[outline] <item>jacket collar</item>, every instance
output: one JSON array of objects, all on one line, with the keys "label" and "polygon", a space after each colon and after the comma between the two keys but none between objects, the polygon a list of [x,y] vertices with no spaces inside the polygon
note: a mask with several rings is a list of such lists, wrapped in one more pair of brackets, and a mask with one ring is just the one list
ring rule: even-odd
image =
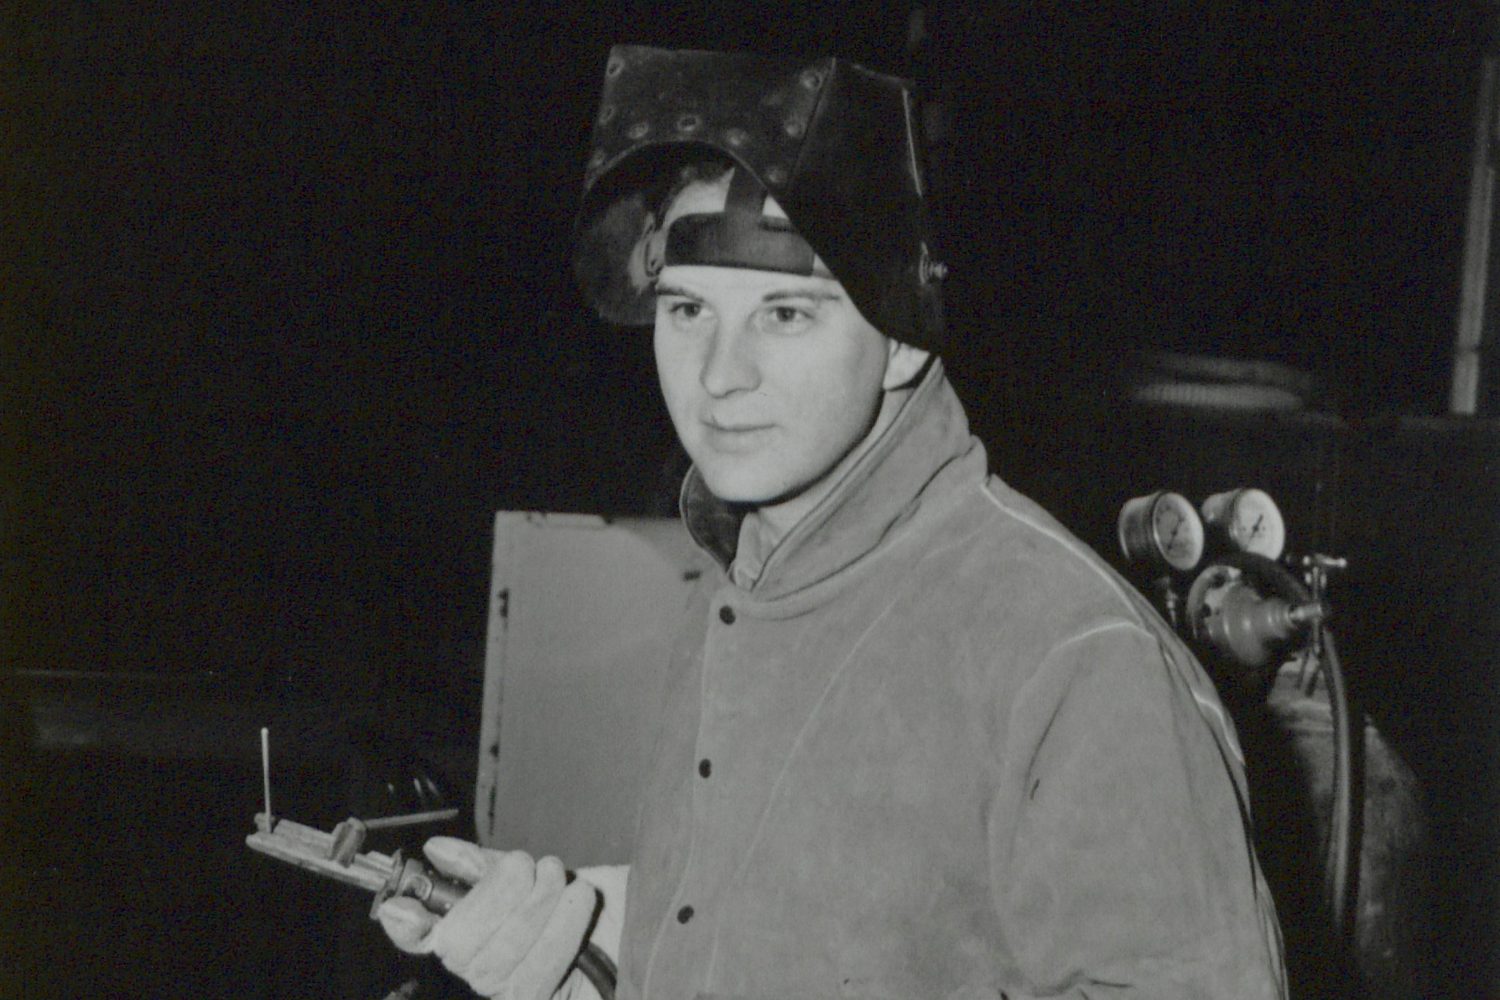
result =
[{"label": "jacket collar", "polygon": [[[739,580],[741,587],[762,600],[786,596],[819,583],[860,561],[916,510],[925,488],[958,458],[978,452],[981,477],[984,464],[983,447],[971,436],[963,407],[947,379],[940,360],[935,359],[923,379],[892,422],[835,487],[769,551],[754,578]],[[683,520],[692,539],[727,571],[735,559],[744,512],[711,495],[697,469],[691,468],[683,484],[679,503]]]}]

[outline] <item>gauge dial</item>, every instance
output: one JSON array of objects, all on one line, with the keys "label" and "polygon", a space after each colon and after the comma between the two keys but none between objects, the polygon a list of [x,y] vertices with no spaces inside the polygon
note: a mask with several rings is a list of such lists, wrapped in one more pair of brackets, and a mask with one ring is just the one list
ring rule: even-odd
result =
[{"label": "gauge dial", "polygon": [[1202,517],[1211,529],[1223,536],[1234,549],[1275,560],[1281,556],[1286,542],[1285,524],[1278,507],[1268,494],[1259,489],[1245,488],[1213,494],[1202,503]]},{"label": "gauge dial", "polygon": [[1175,492],[1159,491],[1126,502],[1119,515],[1119,538],[1122,550],[1128,559],[1145,561],[1158,566],[1182,572],[1190,571],[1201,559],[1204,548],[1204,527],[1196,509],[1186,498]]}]

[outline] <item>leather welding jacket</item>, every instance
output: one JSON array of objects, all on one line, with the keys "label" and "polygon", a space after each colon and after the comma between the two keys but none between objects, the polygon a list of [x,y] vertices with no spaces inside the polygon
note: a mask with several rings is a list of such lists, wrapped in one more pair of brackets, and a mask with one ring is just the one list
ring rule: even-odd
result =
[{"label": "leather welding jacket", "polygon": [[619,997],[664,1000],[696,998],[1216,997],[1244,999],[1285,996],[1280,936],[1272,902],[1250,842],[1245,781],[1236,737],[1205,674],[1144,599],[1040,508],[996,479],[939,364],[934,364],[889,428],[836,487],[747,574],[730,572],[736,524],[690,472],[682,498],[689,531],[718,562],[697,587],[670,668],[663,727],[643,804],[626,903]]}]

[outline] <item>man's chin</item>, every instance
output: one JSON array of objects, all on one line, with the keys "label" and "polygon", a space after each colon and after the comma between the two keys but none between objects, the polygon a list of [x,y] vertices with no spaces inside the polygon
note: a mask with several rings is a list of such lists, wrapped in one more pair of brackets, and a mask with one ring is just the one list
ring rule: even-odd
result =
[{"label": "man's chin", "polygon": [[775,503],[779,495],[763,491],[726,487],[717,487],[705,477],[705,481],[711,494],[719,500],[732,506],[748,508],[755,508]]},{"label": "man's chin", "polygon": [[712,467],[699,466],[699,471],[709,491],[719,500],[735,506],[756,507],[778,503],[794,492],[778,481],[772,482],[742,474],[717,473]]}]

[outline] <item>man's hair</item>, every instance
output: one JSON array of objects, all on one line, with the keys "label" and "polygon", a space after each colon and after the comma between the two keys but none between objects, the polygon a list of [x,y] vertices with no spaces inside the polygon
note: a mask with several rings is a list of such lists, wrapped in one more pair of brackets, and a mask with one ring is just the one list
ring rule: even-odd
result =
[{"label": "man's hair", "polygon": [[679,167],[658,203],[657,213],[658,225],[665,216],[674,200],[688,187],[696,183],[712,184],[719,181],[734,168],[734,163],[726,157],[707,157],[703,159],[691,161]]},{"label": "man's hair", "polygon": [[632,250],[627,268],[633,284],[639,289],[654,288],[656,278],[664,262],[665,243],[667,236],[664,223],[674,201],[689,187],[695,184],[714,184],[724,178],[734,168],[734,163],[726,157],[707,157],[689,161],[678,166],[658,188],[661,193],[657,199],[655,211],[646,216],[646,230]]}]

